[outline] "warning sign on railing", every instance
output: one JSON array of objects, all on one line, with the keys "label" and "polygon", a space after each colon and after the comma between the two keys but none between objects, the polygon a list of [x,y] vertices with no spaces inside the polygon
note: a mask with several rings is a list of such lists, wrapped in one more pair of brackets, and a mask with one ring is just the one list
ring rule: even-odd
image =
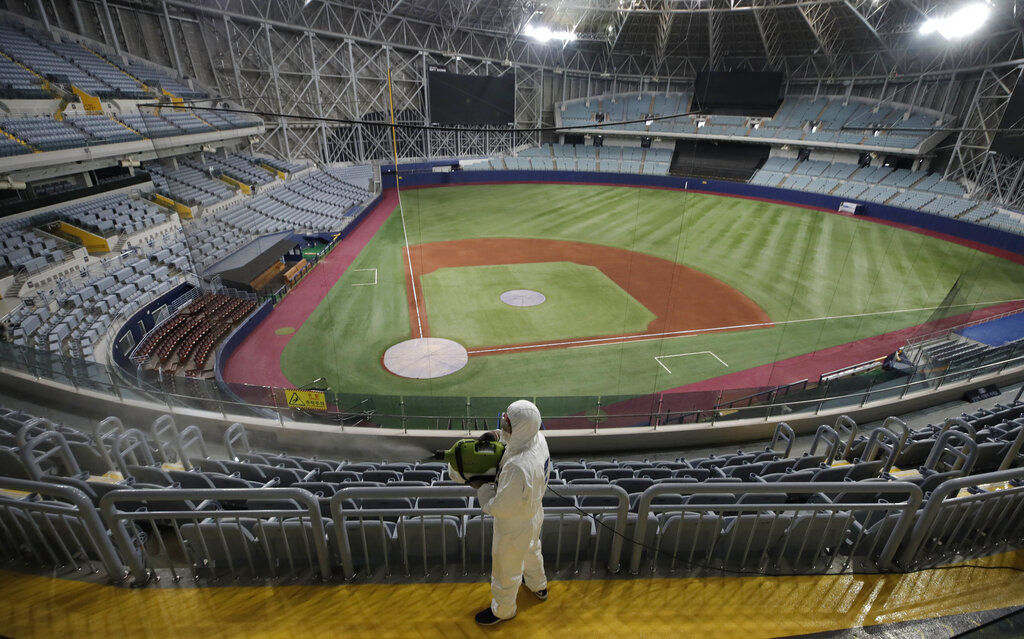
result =
[{"label": "warning sign on railing", "polygon": [[288,407],[295,408],[313,410],[327,410],[325,395],[323,391],[313,391],[293,389],[285,389]]}]

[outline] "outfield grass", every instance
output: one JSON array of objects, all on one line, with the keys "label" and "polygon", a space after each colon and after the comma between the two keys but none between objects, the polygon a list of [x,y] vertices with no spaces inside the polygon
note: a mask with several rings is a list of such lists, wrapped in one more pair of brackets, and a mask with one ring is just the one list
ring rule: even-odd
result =
[{"label": "outfield grass", "polygon": [[[368,393],[420,395],[521,395],[634,394],[666,389],[925,322],[958,278],[962,287],[959,310],[1024,297],[1024,267],[972,249],[865,220],[759,201],[640,188],[563,185],[485,185],[411,190],[403,194],[406,228],[410,244],[489,237],[527,237],[587,242],[646,253],[698,269],[740,290],[763,308],[778,326],[750,331],[700,335],[625,344],[471,358],[466,368],[448,377],[422,381],[400,379],[382,369],[379,359],[388,346],[411,337],[402,258],[403,228],[396,210],[351,268],[378,268],[378,286],[351,286],[365,280],[365,273],[348,272],[336,283],[322,282],[325,299],[293,337],[282,357],[282,371],[297,385],[323,375],[333,388]],[[730,365],[727,369],[711,357],[685,357],[668,373],[654,360],[654,356],[711,350]]]},{"label": "outfield grass", "polygon": [[[455,340],[468,348],[514,344],[643,331],[656,316],[595,267],[565,262],[540,263],[443,268],[422,277],[422,290],[426,303],[431,335]],[[546,302],[534,307],[511,307],[500,300],[501,293],[515,289],[529,289],[545,294]]]}]

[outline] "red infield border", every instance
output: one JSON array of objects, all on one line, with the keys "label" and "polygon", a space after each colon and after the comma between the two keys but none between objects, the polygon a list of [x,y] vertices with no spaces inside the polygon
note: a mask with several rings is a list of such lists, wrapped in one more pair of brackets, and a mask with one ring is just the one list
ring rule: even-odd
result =
[{"label": "red infield border", "polygon": [[[704,273],[661,258],[608,246],[566,241],[514,238],[489,238],[485,239],[444,241],[412,246],[406,256],[406,280],[412,335],[418,332],[416,307],[417,303],[425,337],[429,335],[426,304],[422,290],[422,277],[441,268],[492,265],[558,262],[569,262],[597,268],[656,316],[644,332],[508,345],[497,345],[470,350],[470,356],[486,355],[498,349],[503,353],[562,348],[584,339],[605,338],[616,341],[634,337],[647,337],[666,332],[705,331],[738,326],[764,328],[772,325],[770,317],[752,300],[736,289]],[[410,254],[419,294],[413,296],[408,265]]]}]

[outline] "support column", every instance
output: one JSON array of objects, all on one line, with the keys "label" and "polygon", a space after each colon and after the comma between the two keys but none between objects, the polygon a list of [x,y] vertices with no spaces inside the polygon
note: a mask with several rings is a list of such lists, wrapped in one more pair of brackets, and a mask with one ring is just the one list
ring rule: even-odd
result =
[{"label": "support column", "polygon": [[[430,127],[431,121],[431,114],[429,97],[428,74],[427,56],[425,52],[421,52],[421,66],[422,82],[425,89],[424,94],[424,117],[423,124]],[[425,142],[425,150],[428,157],[432,157],[434,153],[434,141],[431,129],[424,130]]]},{"label": "support column", "polygon": [[[270,29],[269,25],[264,24],[263,29],[266,41],[267,49],[275,92],[276,104],[275,110],[279,113],[284,113],[283,104],[281,98],[279,79],[279,73],[276,58],[269,33]],[[284,150],[288,160],[292,159],[290,147],[289,133],[287,120],[283,117],[279,117],[278,122],[284,138]]]},{"label": "support column", "polygon": [[[363,114],[359,100],[359,89],[354,65],[353,42],[347,39],[349,62],[348,68],[353,97],[353,108],[356,114],[354,119],[361,121]],[[355,130],[356,148],[358,161],[362,162],[366,160],[366,156],[362,125],[356,125]]]},{"label": "support column", "polygon": [[165,25],[165,38],[168,42],[168,48],[171,52],[176,70],[181,77],[185,75],[181,65],[177,43],[177,39],[174,37],[173,28],[166,1],[161,2]]},{"label": "support column", "polygon": [[45,30],[49,33],[51,26],[47,15],[44,8],[41,0],[34,0],[35,8],[40,20],[44,24]]},{"label": "support column", "polygon": [[104,20],[108,30],[108,40],[107,44],[113,48],[119,53],[123,53],[123,49],[121,46],[115,30],[109,7],[107,0],[101,0],[101,6],[104,16]]},{"label": "support column", "polygon": [[[311,61],[311,70],[315,97],[316,111],[316,115],[321,118],[327,115],[324,111],[322,101],[320,79],[320,70],[317,64],[314,39],[312,32],[306,32],[310,47]],[[327,145],[326,126],[323,121],[317,121],[317,129],[320,139],[320,160],[326,163],[329,162]]]},{"label": "support column", "polygon": [[228,53],[231,57],[231,62],[236,85],[237,97],[238,102],[244,105],[244,98],[242,92],[240,72],[238,66],[238,62],[234,54],[236,54],[231,34],[233,23],[229,21],[228,17],[224,14],[223,20],[228,43]]},{"label": "support column", "polygon": [[78,2],[71,2],[70,4],[77,33],[82,35],[86,35],[85,31],[84,22],[82,18],[80,7]]}]

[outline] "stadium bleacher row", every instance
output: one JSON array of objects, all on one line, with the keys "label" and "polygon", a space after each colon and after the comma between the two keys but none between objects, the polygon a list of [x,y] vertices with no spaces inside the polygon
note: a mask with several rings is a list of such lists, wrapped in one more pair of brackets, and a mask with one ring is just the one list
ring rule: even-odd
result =
[{"label": "stadium bleacher row", "polygon": [[235,192],[225,183],[212,177],[204,172],[190,166],[179,165],[177,169],[163,168],[156,162],[145,164],[143,167],[151,176],[158,192],[184,204],[208,206],[233,196]]},{"label": "stadium bleacher row", "polygon": [[166,221],[167,214],[155,205],[144,200],[138,200],[122,194],[113,194],[92,199],[56,209],[53,213],[47,214],[48,217],[64,220],[82,228],[107,236],[113,233],[131,234]]},{"label": "stadium bleacher row", "polygon": [[527,170],[594,171],[624,173],[636,173],[648,175],[666,175],[672,160],[672,149],[645,149],[638,147],[622,147],[610,145],[601,147],[563,144],[546,144],[524,150],[516,156],[490,158],[485,162],[468,163],[463,165],[464,170]]},{"label": "stadium bleacher row", "polygon": [[[225,576],[257,578],[299,573],[419,571],[486,568],[489,561],[491,519],[480,513],[473,490],[453,484],[443,462],[351,462],[260,450],[251,446],[244,426],[235,423],[224,432],[227,455],[211,455],[196,426],[179,429],[169,415],[157,419],[147,428],[129,428],[116,418],[106,418],[87,433],[4,408],[0,412],[0,476],[23,492],[0,491],[0,547],[14,549],[27,564],[73,566],[101,563],[87,533],[60,544],[51,533],[72,526],[81,534],[86,517],[110,530],[126,525],[115,537],[119,559],[144,581],[155,571],[183,572],[198,580]],[[727,568],[743,571],[825,572],[850,568],[884,569],[896,550],[911,544],[930,561],[995,552],[1024,539],[1024,477],[1020,450],[1024,440],[1024,405],[1018,403],[967,414],[913,431],[892,417],[879,428],[862,433],[851,419],[842,416],[834,428],[821,425],[808,453],[793,455],[793,431],[781,423],[767,448],[674,461],[627,460],[556,461],[551,468],[541,539],[546,562],[555,570],[630,564],[634,573],[642,562],[653,570]],[[40,511],[52,512],[52,527],[12,525],[40,517]],[[613,533],[625,536],[620,552],[614,549]],[[100,499],[114,507],[98,511]]]},{"label": "stadium bleacher row", "polygon": [[0,63],[0,97],[47,98],[52,96],[44,89],[43,81],[62,85],[68,91],[73,86],[91,95],[103,98],[128,98],[143,99],[152,96],[147,89],[160,89],[184,98],[205,98],[205,93],[192,89],[155,66],[134,61],[113,60],[70,40],[56,40],[44,34],[13,24],[0,24],[0,52],[4,61]]},{"label": "stadium bleacher row", "polygon": [[0,267],[11,268],[23,268],[30,274],[45,268],[48,264],[60,263],[65,257],[64,251],[59,248],[60,242],[57,238],[45,235],[32,227],[29,219],[3,221],[0,225],[0,247],[3,251],[0,261]]},{"label": "stadium bleacher row", "polygon": [[172,290],[180,281],[180,276],[171,264],[142,258],[122,255],[61,278],[56,282],[53,295],[46,297],[40,305],[19,307],[9,316],[10,338],[13,345],[94,362],[94,345],[112,329],[120,315],[128,315],[140,309],[154,297]]},{"label": "stadium bleacher row", "polygon": [[172,374],[181,369],[188,376],[199,376],[205,369],[212,347],[224,337],[247,315],[257,306],[255,301],[236,298],[221,294],[203,294],[181,308],[164,323],[148,334],[133,353],[133,360],[150,370],[161,369]]},{"label": "stadium bleacher row", "polygon": [[344,229],[354,218],[353,207],[372,198],[372,194],[362,188],[345,181],[346,169],[329,169],[325,171],[310,173],[297,180],[287,182],[284,186],[256,196],[245,202],[214,214],[214,220],[249,233],[264,234],[287,230],[304,229],[311,231],[334,231]]},{"label": "stadium bleacher row", "polygon": [[186,112],[179,113],[165,109],[160,114],[150,113],[138,113],[114,115],[97,114],[85,115],[71,115],[61,120],[46,116],[8,117],[0,120],[0,131],[13,136],[2,138],[6,141],[0,145],[0,156],[16,155],[37,151],[50,151],[96,145],[136,141],[146,138],[159,138],[235,129],[256,126],[257,121],[234,115],[230,120],[221,118],[215,125]]},{"label": "stadium bleacher row", "polygon": [[[673,118],[657,119],[664,116],[689,113],[692,95],[685,93],[626,93],[578,99],[562,103],[556,110],[564,127],[591,127],[601,123],[606,129],[657,133],[666,132],[708,136],[773,139],[898,148],[917,148],[939,125],[937,118],[906,105],[887,105],[872,101],[859,101],[855,98],[813,98],[802,96],[787,96],[773,117],[758,118],[724,115],[682,115]],[[630,122],[619,126],[609,123]]]},{"label": "stadium bleacher row", "polygon": [[966,198],[966,192],[961,185],[943,180],[940,174],[881,166],[860,167],[855,164],[814,160],[799,161],[794,158],[770,157],[751,179],[752,184],[828,194],[931,213],[983,225],[1018,234],[1024,233],[1024,216],[1000,211],[991,203],[977,201]]}]

